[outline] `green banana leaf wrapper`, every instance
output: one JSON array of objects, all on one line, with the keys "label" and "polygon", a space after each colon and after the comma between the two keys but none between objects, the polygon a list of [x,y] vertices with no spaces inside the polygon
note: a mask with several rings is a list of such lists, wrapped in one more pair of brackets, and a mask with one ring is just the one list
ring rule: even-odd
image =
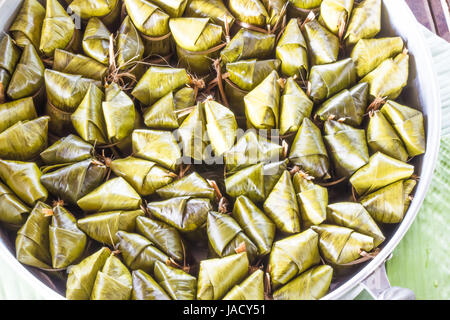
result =
[{"label": "green banana leaf wrapper", "polygon": [[304,118],[310,117],[313,107],[313,103],[292,77],[287,79],[280,102],[280,117],[279,134],[283,135],[291,133],[295,133],[299,130]]},{"label": "green banana leaf wrapper", "polygon": [[157,261],[155,264],[154,272],[155,278],[160,286],[168,293],[173,300],[196,300],[197,279],[189,274],[179,269],[174,268],[169,266],[164,263]]},{"label": "green banana leaf wrapper", "polygon": [[362,78],[381,64],[386,59],[394,57],[403,51],[404,44],[402,38],[398,37],[385,37],[387,38],[371,39],[362,39],[357,42],[351,53],[351,57],[355,63],[358,77]]},{"label": "green banana leaf wrapper", "polygon": [[183,262],[185,258],[184,246],[182,238],[178,230],[175,228],[163,222],[143,216],[136,217],[136,232],[148,239],[159,249],[165,253],[174,260],[179,262]]},{"label": "green banana leaf wrapper", "polygon": [[91,84],[84,98],[76,110],[71,116],[72,124],[76,131],[82,139],[91,144],[96,145],[107,144],[105,120],[103,114],[102,102],[104,99],[104,92],[93,84]]},{"label": "green banana leaf wrapper", "polygon": [[123,91],[120,88],[115,82],[110,85],[106,86],[105,93],[105,101],[102,102],[102,107],[106,130],[106,135],[109,142],[116,143],[123,140],[131,135],[135,126],[136,112],[134,103],[128,95]]},{"label": "green banana leaf wrapper", "polygon": [[46,11],[38,0],[25,0],[22,5],[16,17],[9,30],[12,35],[18,46],[23,48],[28,44],[32,44],[35,48],[39,48],[41,33],[42,25],[45,17]]},{"label": "green banana leaf wrapper", "polygon": [[315,118],[322,121],[326,121],[331,118],[337,120],[342,121],[347,124],[356,127],[361,125],[368,104],[369,92],[369,85],[363,82],[354,86],[350,90],[345,89],[325,101],[318,109],[315,114]]},{"label": "green banana leaf wrapper", "polygon": [[226,152],[234,146],[236,140],[238,125],[234,113],[228,108],[212,100],[203,101],[203,109],[205,114],[206,128],[213,152],[216,157],[222,156]]},{"label": "green banana leaf wrapper", "polygon": [[227,172],[233,172],[261,162],[272,162],[282,157],[283,148],[277,143],[273,142],[262,136],[257,134],[255,130],[247,130],[245,134],[239,138],[236,144],[228,151],[223,154]]},{"label": "green banana leaf wrapper", "polygon": [[320,11],[320,15],[319,20],[332,32],[337,35],[342,27],[342,25],[345,27],[350,17],[354,4],[354,0],[323,0],[321,4]]},{"label": "green banana leaf wrapper", "polygon": [[260,0],[228,0],[228,7],[230,11],[237,20],[244,23],[265,28],[264,27],[270,22],[270,17],[266,9],[263,4]]},{"label": "green banana leaf wrapper", "polygon": [[141,196],[148,196],[154,194],[159,189],[171,183],[176,175],[168,170],[158,165],[154,162],[132,157],[126,157],[128,158],[114,160],[111,164],[111,170],[118,176],[124,178]]},{"label": "green banana leaf wrapper", "polygon": [[115,255],[110,255],[107,259],[101,271],[98,271],[92,290],[91,296],[91,300],[128,300],[131,298],[132,288],[132,277],[129,271],[123,263]]},{"label": "green banana leaf wrapper", "polygon": [[326,179],[330,178],[329,169],[329,163],[328,156],[322,137],[320,130],[309,118],[304,118],[301,126],[293,142],[289,156],[289,158],[294,165],[298,165],[300,167],[307,173],[318,179]]},{"label": "green banana leaf wrapper", "polygon": [[56,269],[66,268],[81,257],[85,249],[87,238],[85,234],[78,228],[76,219],[74,217],[68,210],[58,204],[57,206],[53,208],[52,221],[49,227],[49,244],[52,261],[52,267]]},{"label": "green banana leaf wrapper", "polygon": [[145,47],[144,43],[139,33],[134,25],[128,15],[123,21],[118,31],[117,42],[117,62],[119,69],[124,70],[129,69],[135,66],[137,61],[141,61],[144,55]]},{"label": "green banana leaf wrapper", "polygon": [[275,224],[280,231],[291,234],[300,232],[301,229],[299,215],[300,217],[299,210],[294,187],[291,178],[289,171],[284,171],[279,180],[265,201],[263,207],[264,211]]},{"label": "green banana leaf wrapper", "polygon": [[[211,59],[218,57],[218,50],[212,49],[221,43],[223,30],[221,26],[209,22],[209,18],[196,18],[190,17],[188,18],[172,18],[169,23],[171,32],[177,46],[177,53],[179,65],[186,68],[191,72],[200,75],[209,74],[211,67]],[[207,53],[209,50],[214,52]]]},{"label": "green banana leaf wrapper", "polygon": [[258,255],[261,256],[267,255],[271,250],[272,244],[275,237],[276,225],[248,198],[244,196],[240,196],[236,199],[232,213],[232,216],[240,226],[245,233],[258,248]]},{"label": "green banana leaf wrapper", "polygon": [[2,183],[0,181],[0,221],[8,225],[15,226],[21,226],[24,224],[31,209],[22,202],[12,191],[12,190]]},{"label": "green banana leaf wrapper", "polygon": [[76,265],[72,266],[68,269],[68,276],[66,286],[66,298],[70,300],[90,300],[91,294],[97,275],[102,269],[111,254],[110,249],[104,247],[86,258]]},{"label": "green banana leaf wrapper", "polygon": [[292,6],[295,6],[296,8],[303,9],[314,9],[320,7],[322,0],[288,0]]},{"label": "green banana leaf wrapper", "polygon": [[347,124],[332,120],[327,120],[325,123],[325,133],[324,140],[328,149],[329,153],[334,165],[335,170],[338,176],[350,176],[369,161],[369,153],[366,138],[366,132],[362,129],[357,129]]},{"label": "green banana leaf wrapper", "polygon": [[17,196],[21,200],[27,205],[31,207],[35,206],[36,203],[40,201],[46,201],[48,196],[48,192],[40,182],[41,172],[35,163],[28,162],[0,160],[0,178]]},{"label": "green banana leaf wrapper", "polygon": [[326,210],[328,203],[328,189],[312,182],[308,176],[301,172],[297,172],[293,178],[293,184],[296,191],[301,217],[301,221],[304,229],[308,228],[312,225],[318,225],[326,220]]},{"label": "green banana leaf wrapper", "polygon": [[172,300],[169,296],[150,275],[141,270],[132,271],[132,277],[133,289],[131,299],[134,300]]},{"label": "green banana leaf wrapper", "polygon": [[1,133],[0,134],[0,158],[4,159],[24,161],[37,158],[42,151],[47,147],[48,137],[48,127],[49,117],[45,116],[28,121],[20,121],[15,124]]},{"label": "green banana leaf wrapper", "polygon": [[185,89],[191,89],[186,87],[186,88],[181,89],[174,93],[173,91],[170,92],[157,101],[150,107],[144,110],[143,114],[145,125],[150,128],[166,130],[170,130],[177,129],[182,122],[179,117],[176,111],[181,109],[184,101],[183,96],[185,93]]},{"label": "green banana leaf wrapper", "polygon": [[372,97],[378,97],[387,98],[392,100],[397,98],[401,93],[403,89],[407,84],[409,73],[409,55],[406,53],[401,53],[393,59],[391,58],[385,60],[375,69],[364,77],[360,82],[367,82],[370,86],[370,93]]},{"label": "green banana leaf wrapper", "polygon": [[183,197],[187,196],[197,198],[207,198],[213,201],[216,199],[215,189],[202,177],[196,172],[194,172],[165,186],[157,190],[156,192],[160,198],[165,199],[170,199],[176,197]]},{"label": "green banana leaf wrapper", "polygon": [[158,37],[166,35],[169,31],[169,22],[170,16],[164,12],[161,8],[154,4],[149,1],[143,0],[124,0],[125,6],[128,13],[135,26],[140,32],[146,36],[153,37]]},{"label": "green banana leaf wrapper", "polygon": [[302,274],[274,292],[273,295],[274,300],[318,300],[324,296],[325,296],[329,289],[331,283],[333,272],[333,268],[328,265],[320,265],[312,268]]},{"label": "green banana leaf wrapper", "polygon": [[416,184],[416,180],[408,179],[406,180],[401,180],[387,186],[365,196],[359,199],[360,202],[370,214],[376,222],[389,224],[394,223],[398,223],[402,221],[405,214],[409,207],[411,200],[411,194]]},{"label": "green banana leaf wrapper", "polygon": [[23,51],[20,59],[13,73],[6,93],[11,100],[16,100],[34,95],[42,88],[44,81],[44,66],[33,45],[26,45]]},{"label": "green banana leaf wrapper", "polygon": [[108,65],[109,59],[110,33],[106,26],[105,26],[100,19],[94,17],[94,18],[89,19],[88,23],[86,27],[82,42],[82,46],[85,54],[95,60],[101,63],[101,64]]},{"label": "green banana leaf wrapper", "polygon": [[326,224],[320,224],[322,225],[310,227],[318,233],[320,238],[319,245],[322,256],[326,261],[334,266],[346,264],[354,261],[360,257],[361,251],[370,252],[374,247],[374,240],[372,237],[364,235],[353,230],[345,227]]},{"label": "green banana leaf wrapper", "polygon": [[282,22],[282,20],[285,15],[287,8],[287,1],[285,0],[261,0],[262,3],[266,9],[268,14],[269,18],[266,23],[273,27],[278,27]]},{"label": "green banana leaf wrapper", "polygon": [[256,58],[257,59],[268,59],[272,54],[276,44],[275,41],[275,35],[249,30],[242,27],[220,53],[221,58],[224,63],[234,62],[240,60]]},{"label": "green banana leaf wrapper", "polygon": [[290,19],[276,47],[276,56],[281,62],[281,73],[286,76],[290,77],[295,75],[300,78],[306,78],[309,68],[307,49],[307,45],[299,26],[297,19]]},{"label": "green banana leaf wrapper", "polygon": [[142,199],[126,180],[120,177],[109,180],[77,201],[78,206],[86,212],[102,212],[120,210],[135,210],[139,208],[142,203]]},{"label": "green banana leaf wrapper", "polygon": [[102,81],[109,69],[104,65],[91,58],[84,56],[80,54],[76,54],[66,51],[60,49],[56,49],[54,56],[53,70],[65,73],[76,75],[81,75],[81,76],[99,81]]},{"label": "green banana leaf wrapper", "polygon": [[268,196],[278,182],[278,181],[283,174],[288,168],[289,159],[284,159],[284,160],[266,163],[263,166],[264,192],[266,197]]},{"label": "green banana leaf wrapper", "polygon": [[204,104],[198,103],[180,126],[177,132],[179,139],[183,157],[188,157],[193,159],[195,164],[207,159],[206,148],[208,145],[207,136],[206,121],[204,111]]},{"label": "green banana leaf wrapper", "polygon": [[170,92],[184,86],[190,82],[190,79],[185,69],[181,68],[163,67],[159,67],[151,66],[139,81],[131,94],[138,99],[142,103],[147,106],[151,105]]},{"label": "green banana leaf wrapper", "polygon": [[144,237],[138,234],[130,233],[123,231],[118,231],[116,235],[119,239],[119,243],[118,246],[125,263],[131,270],[141,270],[147,273],[152,273],[154,269],[156,260],[165,263],[169,261],[169,257],[163,252],[156,248],[153,243]]},{"label": "green banana leaf wrapper", "polygon": [[51,212],[51,207],[42,202],[38,201],[24,224],[18,231],[15,244],[16,248],[16,257],[18,261],[24,264],[39,268],[51,268],[50,266],[52,262],[49,246],[49,228],[52,216],[47,213]]},{"label": "green banana leaf wrapper", "polygon": [[311,57],[311,65],[320,65],[324,64],[333,63],[337,61],[339,52],[339,38],[323,26],[315,19],[314,19],[304,24],[304,32],[307,44],[308,44],[310,59]]},{"label": "green banana leaf wrapper", "polygon": [[424,126],[423,113],[415,109],[402,105],[391,100],[390,100],[382,107],[381,112],[391,124],[403,142],[410,157],[413,157],[424,153],[426,147]]},{"label": "green banana leaf wrapper", "polygon": [[311,267],[320,263],[319,246],[319,235],[310,229],[275,242],[272,249],[269,260],[269,271],[273,288],[275,289],[286,284],[295,277]]},{"label": "green banana leaf wrapper", "polygon": [[350,202],[341,202],[328,205],[327,210],[327,221],[334,224],[352,229],[358,232],[373,238],[374,247],[378,247],[385,239],[385,237],[372,217],[360,203]]},{"label": "green banana leaf wrapper", "polygon": [[350,182],[355,189],[358,195],[365,195],[370,193],[397,181],[410,178],[414,171],[414,166],[408,164],[404,162],[397,160],[382,153],[378,152],[369,158],[369,162],[354,173],[350,179]]},{"label": "green banana leaf wrapper", "polygon": [[69,8],[80,17],[85,20],[95,17],[100,18],[107,24],[111,24],[118,17],[121,8],[119,0],[96,0],[92,1],[82,0],[75,0],[70,2]]},{"label": "green banana leaf wrapper", "polygon": [[266,198],[265,199],[264,171],[264,167],[262,163],[258,163],[260,164],[253,165],[240,170],[225,178],[225,184],[226,192],[229,196],[234,197],[238,197],[242,195],[246,196],[254,202],[257,203],[263,202]]},{"label": "green banana leaf wrapper", "polygon": [[345,36],[344,37],[345,41],[348,46],[356,44],[360,39],[369,39],[374,37],[380,32],[381,28],[381,0],[364,0],[366,1],[357,2],[355,1],[352,13]]},{"label": "green banana leaf wrapper", "polygon": [[113,246],[119,242],[119,238],[117,236],[117,231],[135,232],[136,228],[136,221],[137,217],[143,216],[146,214],[140,209],[136,210],[130,211],[115,211],[98,213],[89,215],[81,219],[79,219],[77,223],[79,228],[91,238],[101,243],[111,245]]},{"label": "green banana leaf wrapper", "polygon": [[[342,90],[354,85],[357,80],[357,77],[355,65],[351,57],[331,64],[319,65],[313,66],[310,71],[309,80],[311,84],[311,92],[310,96],[314,102],[318,103],[332,96]],[[361,82],[371,82],[363,79]]]},{"label": "green banana leaf wrapper", "polygon": [[43,21],[39,50],[48,57],[53,57],[55,49],[68,49],[72,46],[71,42],[75,45],[76,40],[73,39],[77,37],[76,32],[75,25],[72,19],[68,14],[60,3],[56,0],[47,0],[46,11],[45,17]]},{"label": "green banana leaf wrapper", "polygon": [[51,167],[45,169],[49,171],[44,172],[40,179],[42,184],[53,196],[62,200],[69,204],[76,205],[78,200],[79,200],[101,185],[105,178],[108,170],[106,166],[99,164],[89,157],[88,159],[61,167],[55,166],[57,170],[51,171]]},{"label": "green banana leaf wrapper", "polygon": [[230,215],[218,213],[219,212],[210,211],[207,220],[207,235],[208,233],[209,244],[213,250],[215,255],[219,257],[224,257],[238,253],[241,248],[244,247],[250,262],[254,260],[258,254],[258,249],[248,237],[236,221]]},{"label": "green banana leaf wrapper", "polygon": [[132,138],[133,152],[134,156],[143,159],[153,161],[172,171],[176,170],[179,164],[181,157],[181,151],[173,134],[169,131],[161,131],[140,129],[133,131]]},{"label": "green banana leaf wrapper", "polygon": [[11,77],[13,73],[20,58],[21,52],[19,48],[15,44],[11,37],[6,33],[0,41],[0,83],[2,87],[0,94],[4,93],[3,91],[8,87]]},{"label": "green banana leaf wrapper", "polygon": [[146,205],[152,218],[154,218],[164,222],[184,233],[192,233],[206,226],[208,213],[213,208],[210,200],[206,198],[176,197],[167,200],[151,202]]},{"label": "green banana leaf wrapper", "polygon": [[222,0],[189,0],[185,9],[184,15],[188,17],[193,17],[210,18],[213,23],[220,25],[225,28],[226,23],[231,28],[234,23],[235,19],[231,13],[230,13],[225,5]]},{"label": "green banana leaf wrapper", "polygon": [[370,149],[373,153],[379,151],[389,156],[404,162],[408,161],[408,154],[406,150],[402,141],[384,115],[378,110],[370,114],[370,119],[367,128],[367,142]]},{"label": "green banana leaf wrapper", "polygon": [[279,106],[281,90],[280,84],[278,82],[279,77],[276,71],[274,70],[257,86],[244,97],[245,108],[245,112],[247,120],[247,125],[249,128],[264,129],[268,130],[278,128],[279,122]]},{"label": "green banana leaf wrapper", "polygon": [[247,275],[249,264],[246,252],[244,252],[222,258],[209,259],[201,261],[197,285],[197,300],[217,300],[221,299],[236,285],[244,280]]},{"label": "green banana leaf wrapper", "polygon": [[254,272],[243,281],[239,284],[235,285],[225,296],[222,300],[264,300],[264,273],[261,269]]},{"label": "green banana leaf wrapper", "polygon": [[92,157],[94,151],[94,147],[77,136],[72,134],[62,138],[46,149],[40,154],[41,159],[48,165],[69,164],[86,160]]}]

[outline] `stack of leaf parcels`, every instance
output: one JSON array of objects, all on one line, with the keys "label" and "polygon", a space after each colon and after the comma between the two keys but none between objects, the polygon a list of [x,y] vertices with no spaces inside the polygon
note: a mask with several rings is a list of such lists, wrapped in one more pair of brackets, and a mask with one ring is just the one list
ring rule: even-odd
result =
[{"label": "stack of leaf parcels", "polygon": [[[147,299],[208,300],[319,299],[328,293],[331,282],[340,283],[341,271],[354,272],[385,243],[384,226],[401,222],[409,206],[416,183],[412,159],[425,153],[425,131],[420,106],[408,106],[395,102],[408,82],[409,56],[401,37],[376,37],[381,30],[381,0],[283,0],[277,1],[255,0],[98,0],[48,1],[25,0],[7,34],[0,41],[0,227],[16,238],[16,256],[21,263],[46,273],[68,299]],[[80,17],[81,29],[68,13],[73,12]],[[56,279],[67,279],[65,289]]]}]

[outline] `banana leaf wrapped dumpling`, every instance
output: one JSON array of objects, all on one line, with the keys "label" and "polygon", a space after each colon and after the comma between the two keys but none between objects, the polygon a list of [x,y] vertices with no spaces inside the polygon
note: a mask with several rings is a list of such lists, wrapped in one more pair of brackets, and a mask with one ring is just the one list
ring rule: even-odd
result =
[{"label": "banana leaf wrapped dumpling", "polygon": [[318,233],[320,238],[319,245],[322,255],[326,261],[333,265],[340,265],[352,262],[360,257],[361,251],[370,252],[374,247],[374,240],[371,236],[364,235],[348,228],[334,225],[322,224],[322,225],[310,227]]},{"label": "banana leaf wrapped dumpling", "polygon": [[132,271],[133,287],[132,295],[131,300],[169,300],[171,299],[168,295],[150,275],[141,270]]},{"label": "banana leaf wrapped dumpling", "polygon": [[46,165],[50,165],[67,164],[71,163],[80,162],[88,159],[92,157],[94,151],[94,147],[77,136],[72,134],[62,138],[46,149],[40,154],[41,158],[45,163]]},{"label": "banana leaf wrapped dumpling", "polygon": [[119,14],[120,10],[119,0],[97,0],[93,1],[87,0],[74,0],[70,2],[69,8],[75,13],[83,19],[87,20],[93,17],[101,18],[106,24],[110,24],[115,21]]},{"label": "banana leaf wrapped dumpling", "polygon": [[341,33],[345,28],[350,17],[353,8],[354,0],[323,0],[321,4],[320,11],[320,21],[332,32],[337,35]]},{"label": "banana leaf wrapped dumpling", "polygon": [[265,201],[263,207],[265,212],[277,226],[280,231],[291,234],[300,232],[300,227],[299,210],[295,192],[292,182],[290,174],[288,171],[284,171],[279,180]]},{"label": "banana leaf wrapped dumpling", "polygon": [[386,239],[376,223],[367,211],[360,203],[348,202],[341,202],[328,205],[327,210],[327,220],[334,224],[349,228],[373,238],[374,247],[377,247]]},{"label": "banana leaf wrapped dumpling", "polygon": [[300,87],[298,85],[292,77],[289,77],[286,82],[280,104],[280,135],[283,135],[297,132],[301,125],[304,118],[310,117],[313,107],[313,103]]},{"label": "banana leaf wrapped dumpling", "polygon": [[261,269],[254,272],[243,281],[239,284],[235,285],[225,296],[222,300],[264,300],[264,273]]},{"label": "banana leaf wrapped dumpling", "polygon": [[369,158],[369,162],[354,173],[350,179],[350,181],[358,195],[363,195],[368,194],[397,181],[411,177],[414,171],[414,166],[387,156],[380,152],[377,152]]},{"label": "banana leaf wrapped dumpling", "polygon": [[200,268],[197,285],[197,300],[218,300],[223,298],[229,290],[242,281],[246,276],[248,272],[249,263],[246,252],[232,255],[223,258],[219,258],[204,260],[200,262]]},{"label": "banana leaf wrapped dumpling", "polygon": [[347,124],[332,120],[325,121],[325,133],[324,140],[328,148],[331,157],[333,161],[336,172],[339,176],[350,176],[357,170],[369,161],[369,155],[365,131],[362,129],[357,129]]},{"label": "banana leaf wrapped dumpling", "polygon": [[144,36],[153,37],[160,37],[165,35],[169,33],[169,22],[170,16],[167,14],[156,5],[149,1],[143,0],[123,0],[127,11],[132,21],[135,26]]},{"label": "banana leaf wrapped dumpling", "polygon": [[177,133],[182,151],[183,157],[188,157],[193,159],[195,164],[207,159],[208,155],[205,151],[208,145],[206,127],[206,123],[204,110],[204,106],[202,103],[198,103],[180,126]]},{"label": "banana leaf wrapped dumpling", "polygon": [[237,222],[229,215],[212,211],[208,213],[207,225],[207,229],[209,244],[214,252],[215,255],[219,257],[223,257],[235,254],[240,252],[241,248],[245,248],[248,257],[250,262],[254,260],[258,254],[258,249],[247,236]]},{"label": "banana leaf wrapped dumpling", "polygon": [[99,18],[91,18],[88,22],[85,31],[82,42],[83,49],[86,55],[99,62],[103,64],[107,65],[109,61],[109,57],[110,35],[109,31]]},{"label": "banana leaf wrapped dumpling", "polygon": [[285,238],[274,243],[269,260],[269,272],[271,277],[272,285],[274,289],[287,283],[293,278],[311,267],[320,263],[319,248],[319,235],[310,229],[309,229],[301,233]]},{"label": "banana leaf wrapped dumpling", "polygon": [[3,36],[0,42],[0,103],[3,103],[2,99],[4,99],[4,94],[9,84],[12,75],[19,60],[21,52],[14,42],[10,36],[7,34]]},{"label": "banana leaf wrapped dumpling", "polygon": [[101,270],[97,274],[92,290],[91,296],[91,300],[128,300],[131,298],[132,286],[132,278],[130,272],[122,262],[115,255],[110,255],[107,259]]},{"label": "banana leaf wrapped dumpling", "polygon": [[77,40],[76,39],[78,30],[75,29],[75,24],[71,17],[66,12],[61,4],[56,0],[47,0],[46,13],[43,23],[39,49],[42,52],[48,57],[53,57],[55,49],[71,49],[72,46],[76,45]]},{"label": "banana leaf wrapped dumpling", "polygon": [[159,197],[163,199],[169,199],[175,197],[182,197],[186,196],[198,198],[207,198],[214,202],[216,196],[214,188],[202,177],[196,172],[194,172],[161,188],[156,191]]},{"label": "banana leaf wrapped dumpling", "polygon": [[261,27],[265,27],[270,21],[270,17],[266,9],[263,4],[260,0],[248,0],[244,1],[240,0],[229,0],[228,6],[232,14],[241,22],[252,25]]},{"label": "banana leaf wrapped dumpling", "polygon": [[76,54],[60,49],[56,49],[54,56],[53,70],[69,74],[80,75],[84,77],[100,81],[104,78],[109,68],[95,60],[80,54]]},{"label": "banana leaf wrapped dumpling", "polygon": [[245,108],[245,112],[247,120],[247,125],[249,128],[264,129],[273,129],[278,127],[279,121],[279,111],[280,93],[281,89],[278,80],[278,73],[274,70],[256,87],[244,97]]},{"label": "banana leaf wrapped dumpling", "polygon": [[357,43],[361,39],[367,39],[375,37],[379,33],[381,29],[381,0],[366,0],[359,2],[355,2],[352,13],[344,39],[345,39],[347,45],[352,45]]},{"label": "banana leaf wrapped dumpling", "polygon": [[77,201],[78,206],[86,212],[102,212],[118,210],[135,210],[139,208],[142,203],[142,199],[131,186],[127,183],[125,179],[120,177],[109,180]]},{"label": "banana leaf wrapped dumpling", "polygon": [[293,164],[297,165],[303,169],[308,174],[319,179],[326,179],[330,177],[328,155],[325,146],[323,142],[321,133],[318,127],[308,118],[304,118],[301,126],[295,138],[290,151],[289,158]]},{"label": "banana leaf wrapped dumpling", "polygon": [[257,203],[265,201],[264,172],[264,167],[262,163],[258,163],[260,164],[253,165],[240,170],[229,176],[225,178],[225,184],[226,192],[229,196],[236,197],[244,195],[251,199],[252,201]]},{"label": "banana leaf wrapped dumpling", "polygon": [[381,112],[392,125],[404,143],[409,156],[412,157],[425,153],[425,136],[423,114],[419,111],[390,100],[382,107]]},{"label": "banana leaf wrapped dumpling", "polygon": [[155,263],[154,272],[155,278],[160,286],[168,293],[173,300],[195,300],[196,296],[197,284],[197,279],[189,274],[179,269],[174,268],[169,266],[164,263],[158,261]]},{"label": "banana leaf wrapped dumpling", "polygon": [[0,104],[0,133],[9,128],[15,124],[20,121],[28,121],[37,118],[37,114],[33,100],[32,97],[26,98],[2,104]]},{"label": "banana leaf wrapped dumpling", "polygon": [[16,226],[21,226],[24,224],[31,209],[26,206],[7,186],[0,182],[0,222],[6,223],[7,225]]},{"label": "banana leaf wrapped dumpling", "polygon": [[58,204],[52,211],[52,222],[49,228],[49,239],[50,251],[52,259],[52,267],[56,269],[65,268],[70,265],[82,256],[86,245],[87,238],[85,234],[78,228],[76,220],[68,210]]},{"label": "banana leaf wrapped dumpling", "polygon": [[379,110],[370,113],[370,118],[367,129],[367,143],[373,153],[379,151],[389,156],[402,161],[406,162],[408,158],[408,154],[406,151],[402,141],[397,134],[385,117]]},{"label": "banana leaf wrapped dumpling", "polygon": [[47,147],[48,137],[48,130],[49,116],[44,116],[30,121],[20,121],[15,124],[1,133],[0,134],[0,156],[2,159],[15,160],[31,160],[39,156],[40,153]]},{"label": "banana leaf wrapped dumpling", "polygon": [[332,278],[333,272],[332,266],[324,265],[314,267],[298,276],[298,277],[288,283],[284,286],[274,292],[273,295],[274,300],[317,300],[323,297],[328,292]]},{"label": "banana leaf wrapped dumpling", "polygon": [[117,42],[117,63],[120,70],[127,70],[132,68],[136,66],[136,62],[142,60],[144,53],[145,47],[140,35],[136,28],[128,15],[123,21],[118,31]]},{"label": "banana leaf wrapped dumpling", "polygon": [[100,272],[111,254],[110,249],[104,247],[93,254],[84,259],[78,264],[73,266],[68,269],[68,277],[66,287],[66,298],[70,300],[90,300],[91,294],[98,272]]},{"label": "banana leaf wrapped dumpling", "polygon": [[111,164],[111,170],[118,176],[124,178],[141,196],[148,196],[154,194],[159,189],[171,183],[176,175],[168,170],[159,166],[154,162],[132,157],[126,157],[128,158],[114,160]]},{"label": "banana leaf wrapped dumpling", "polygon": [[[314,102],[319,102],[325,100],[338,92],[351,86],[357,81],[357,76],[354,61],[350,58],[348,58],[334,63],[322,65],[317,65],[312,67],[310,72],[309,79],[311,86],[310,96]],[[360,82],[370,82],[364,79]]]},{"label": "banana leaf wrapped dumpling", "polygon": [[136,218],[146,215],[140,208],[139,210],[125,211],[119,211],[103,212],[89,215],[81,219],[79,219],[77,223],[79,228],[83,231],[91,238],[101,243],[112,245],[114,245],[120,240],[117,236],[117,231],[135,232],[136,228]]},{"label": "banana leaf wrapped dumpling", "polygon": [[231,28],[235,20],[235,19],[224,4],[222,0],[189,0],[185,10],[184,15],[188,17],[195,17],[210,18],[213,23],[220,25],[225,28],[226,23]]},{"label": "banana leaf wrapped dumpling", "polygon": [[335,35],[329,31],[323,26],[315,19],[313,19],[304,24],[304,28],[305,36],[308,46],[311,59],[311,65],[318,65],[336,62],[338,58],[339,50],[339,38]]},{"label": "banana leaf wrapped dumpling", "polygon": [[33,45],[26,45],[23,51],[20,59],[13,73],[8,87],[7,94],[12,100],[16,100],[35,95],[42,88],[44,81],[44,66]]},{"label": "banana leaf wrapped dumpling", "polygon": [[28,44],[32,44],[35,48],[39,48],[40,40],[41,36],[41,32],[43,21],[45,17],[46,12],[44,8],[38,0],[24,0],[22,6],[9,30],[11,33],[18,46],[23,48]]},{"label": "banana leaf wrapped dumpling", "polygon": [[52,261],[49,246],[49,228],[51,220],[51,207],[42,202],[38,201],[24,224],[18,231],[16,239],[16,257],[21,263],[39,268],[51,268]]},{"label": "banana leaf wrapped dumpling", "polygon": [[402,221],[411,201],[411,197],[410,195],[416,184],[416,180],[408,179],[406,180],[401,180],[387,186],[365,196],[359,199],[360,202],[366,209],[374,219],[376,221],[380,223],[398,223]]},{"label": "banana leaf wrapped dumpling", "polygon": [[165,263],[170,259],[167,255],[155,247],[153,243],[144,237],[138,234],[130,233],[123,231],[118,231],[116,235],[119,240],[119,250],[120,250],[125,263],[131,270],[142,270],[148,273],[152,273],[154,269],[156,261],[160,261]]},{"label": "banana leaf wrapped dumpling", "polygon": [[263,256],[270,252],[275,235],[276,225],[247,197],[243,196],[239,196],[236,200],[233,208],[232,217],[236,220],[247,235],[258,248],[258,255]]},{"label": "banana leaf wrapped dumpling", "polygon": [[148,239],[159,249],[168,255],[169,257],[178,262],[183,262],[185,258],[184,246],[183,241],[179,232],[177,229],[169,225],[164,222],[142,216],[138,216],[136,219],[136,232]]},{"label": "banana leaf wrapped dumpling", "polygon": [[0,160],[0,178],[27,206],[33,206],[40,201],[46,201],[48,196],[48,192],[40,182],[41,172],[35,163],[29,162],[14,161]]}]

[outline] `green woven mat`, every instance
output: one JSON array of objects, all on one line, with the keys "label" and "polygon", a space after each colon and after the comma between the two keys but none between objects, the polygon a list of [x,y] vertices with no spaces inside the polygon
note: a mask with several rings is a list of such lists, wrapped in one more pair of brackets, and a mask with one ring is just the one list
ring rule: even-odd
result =
[{"label": "green woven mat", "polygon": [[[449,217],[450,213],[450,106],[450,44],[423,28],[424,34],[432,53],[441,90],[442,108],[442,136],[440,157],[430,189],[416,220],[404,238],[394,252],[393,258],[388,261],[387,268],[388,275],[392,285],[410,288],[415,292],[418,299],[450,299],[450,260],[448,252],[448,242],[450,231]],[[0,299],[40,299],[44,298],[41,294],[31,287],[21,275],[17,275],[11,266],[2,262],[0,266]]]}]

